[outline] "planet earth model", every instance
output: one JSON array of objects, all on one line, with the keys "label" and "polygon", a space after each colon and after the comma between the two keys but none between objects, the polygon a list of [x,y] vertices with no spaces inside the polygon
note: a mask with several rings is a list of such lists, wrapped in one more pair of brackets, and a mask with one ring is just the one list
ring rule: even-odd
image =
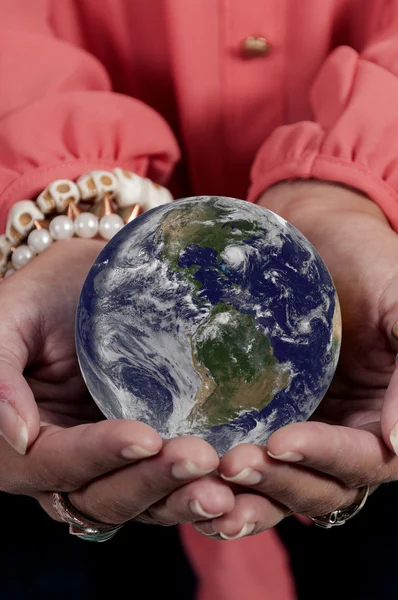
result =
[{"label": "planet earth model", "polygon": [[94,400],[107,418],[137,419],[151,425],[165,439],[185,434],[199,435],[213,445],[221,456],[240,442],[264,444],[271,433],[286,424],[308,419],[324,397],[336,369],[341,337],[340,311],[336,291],[326,266],[310,242],[293,226],[272,212],[244,201],[221,197],[194,197],[176,201],[149,211],[123,228],[103,249],[86,278],[77,309],[76,343],[79,362],[84,379]]}]

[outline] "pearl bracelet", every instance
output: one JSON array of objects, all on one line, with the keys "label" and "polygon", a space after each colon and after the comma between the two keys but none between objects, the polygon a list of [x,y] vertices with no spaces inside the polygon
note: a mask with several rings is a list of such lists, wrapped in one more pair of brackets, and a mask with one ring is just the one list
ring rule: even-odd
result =
[{"label": "pearl bracelet", "polygon": [[0,280],[7,277],[31,261],[33,257],[47,249],[54,241],[70,239],[74,236],[87,239],[100,238],[108,241],[127,223],[137,217],[140,213],[174,200],[168,190],[152,181],[120,168],[115,168],[112,172],[97,170],[82,175],[76,182],[66,179],[53,181],[35,200],[22,200],[13,205],[7,217],[6,233],[0,236]]}]

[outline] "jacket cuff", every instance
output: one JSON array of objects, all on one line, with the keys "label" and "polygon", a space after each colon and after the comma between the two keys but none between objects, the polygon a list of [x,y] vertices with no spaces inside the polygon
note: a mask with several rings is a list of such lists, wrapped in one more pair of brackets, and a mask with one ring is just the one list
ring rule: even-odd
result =
[{"label": "jacket cuff", "polygon": [[379,176],[374,173],[370,168],[352,161],[337,157],[323,154],[315,150],[306,149],[294,156],[283,156],[273,157],[272,164],[268,165],[261,150],[252,168],[252,182],[248,196],[249,202],[257,202],[259,198],[269,187],[282,181],[304,179],[314,179],[343,184],[361,191],[369,196],[373,201],[377,203],[386,216],[394,230],[398,232],[398,192]]}]

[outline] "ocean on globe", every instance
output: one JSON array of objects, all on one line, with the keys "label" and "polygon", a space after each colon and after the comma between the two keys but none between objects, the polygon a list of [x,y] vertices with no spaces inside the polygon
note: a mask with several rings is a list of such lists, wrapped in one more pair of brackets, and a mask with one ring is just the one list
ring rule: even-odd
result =
[{"label": "ocean on globe", "polygon": [[150,210],[123,228],[103,249],[88,274],[82,290],[77,311],[76,346],[82,374],[93,399],[107,418],[134,419],[148,423],[166,439],[185,434],[195,434],[213,444],[220,456],[241,442],[265,444],[271,433],[289,423],[307,420],[325,395],[336,369],[341,339],[340,311],[336,291],[326,266],[310,242],[288,222],[268,210],[241,200],[221,197],[194,197],[176,201]]}]

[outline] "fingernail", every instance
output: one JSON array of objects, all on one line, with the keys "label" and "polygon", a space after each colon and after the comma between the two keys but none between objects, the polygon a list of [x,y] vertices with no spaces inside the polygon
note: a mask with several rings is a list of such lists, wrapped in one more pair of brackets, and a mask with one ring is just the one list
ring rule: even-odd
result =
[{"label": "fingernail", "polygon": [[295,452],[286,452],[282,454],[278,455],[273,454],[269,451],[267,451],[267,454],[272,458],[276,460],[287,462],[298,462],[304,460],[304,456],[302,454]]},{"label": "fingernail", "polygon": [[238,534],[231,536],[227,535],[222,532],[218,533],[223,539],[228,540],[235,540],[249,535],[254,531],[255,525],[256,524],[250,523],[246,523],[242,528]]},{"label": "fingernail", "polygon": [[204,519],[211,519],[219,517],[223,515],[223,512],[222,512],[215,514],[208,513],[204,510],[199,501],[195,499],[196,500],[191,500],[189,503],[189,507],[192,512],[193,513],[203,518]]},{"label": "fingernail", "polygon": [[398,422],[393,428],[391,431],[390,436],[390,441],[394,451],[398,456]]},{"label": "fingernail", "polygon": [[[200,526],[195,523],[193,523],[193,528],[202,535],[209,537],[218,536],[219,534],[213,528],[211,524],[212,523],[201,524]],[[202,528],[206,526],[206,529]],[[205,530],[208,529],[207,531]]]},{"label": "fingernail", "polygon": [[134,444],[121,449],[121,453],[122,457],[128,460],[132,460],[136,459],[145,458],[158,454],[159,450],[150,450]]},{"label": "fingernail", "polygon": [[202,476],[212,472],[213,469],[207,470],[203,470],[201,469],[191,462],[187,460],[172,465],[171,472],[174,478],[180,480],[189,479],[196,476]]},{"label": "fingernail", "polygon": [[263,479],[263,475],[258,471],[255,470],[250,467],[247,467],[240,472],[236,475],[231,477],[226,476],[221,473],[221,477],[225,480],[231,482],[244,483],[248,485],[254,485],[259,483]]},{"label": "fingernail", "polygon": [[15,450],[20,454],[24,455],[26,452],[28,440],[28,429],[26,424],[13,407],[8,402],[0,401],[0,433],[4,438],[12,447]]}]

